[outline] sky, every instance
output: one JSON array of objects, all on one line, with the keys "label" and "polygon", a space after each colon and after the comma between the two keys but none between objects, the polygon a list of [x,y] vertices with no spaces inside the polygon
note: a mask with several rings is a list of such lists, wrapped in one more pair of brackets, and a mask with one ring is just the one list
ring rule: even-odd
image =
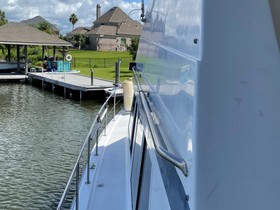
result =
[{"label": "sky", "polygon": [[[65,34],[68,32],[72,31],[72,25],[69,21],[69,18],[72,13],[75,13],[79,21],[75,24],[75,28],[78,26],[84,26],[91,27],[96,18],[96,5],[99,4],[101,5],[101,15],[103,14],[111,8],[117,6],[121,8],[125,12],[128,14],[131,10],[136,9],[140,9],[141,5],[141,0],[0,0],[0,10],[4,11],[9,22],[19,22],[23,20],[29,19],[39,15],[46,19],[51,23],[56,25],[60,30],[60,34]],[[140,15],[140,11],[136,10],[131,12],[130,17],[135,20],[139,20]]]}]

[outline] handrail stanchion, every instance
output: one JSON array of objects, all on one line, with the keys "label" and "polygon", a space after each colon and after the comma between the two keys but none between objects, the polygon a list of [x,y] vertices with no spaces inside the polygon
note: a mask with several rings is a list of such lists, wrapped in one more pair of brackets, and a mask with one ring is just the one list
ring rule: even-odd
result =
[{"label": "handrail stanchion", "polygon": [[79,163],[78,163],[76,171],[76,194],[75,192],[76,196],[76,210],[79,210]]},{"label": "handrail stanchion", "polygon": [[90,145],[91,137],[89,137],[88,140],[88,149],[87,164],[87,182],[85,183],[90,184],[89,178],[90,172]]},{"label": "handrail stanchion", "polygon": [[[107,128],[106,130],[107,126],[107,122],[108,114],[106,113],[108,113],[106,110],[105,118],[105,122],[104,135],[104,136],[108,135],[106,134],[107,132]],[[107,103],[106,108],[108,110],[109,105]]]},{"label": "handrail stanchion", "polygon": [[113,120],[115,120],[115,111],[116,97],[116,90],[114,93],[114,110],[113,108],[114,111],[113,116]]},{"label": "handrail stanchion", "polygon": [[98,142],[99,128],[99,121],[98,124],[96,134],[96,151],[95,156],[98,156]]}]

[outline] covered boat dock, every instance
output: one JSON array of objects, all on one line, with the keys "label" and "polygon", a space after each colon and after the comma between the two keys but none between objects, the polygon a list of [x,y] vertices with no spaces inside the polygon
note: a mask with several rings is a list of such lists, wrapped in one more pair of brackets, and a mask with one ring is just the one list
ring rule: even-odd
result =
[{"label": "covered boat dock", "polygon": [[[12,72],[9,70],[13,70],[18,74],[22,73],[27,74],[28,72],[28,58],[27,54],[28,46],[42,46],[43,50],[42,51],[42,61],[45,56],[45,47],[53,47],[53,57],[57,56],[56,55],[56,47],[62,47],[64,53],[65,51],[65,47],[69,47],[73,45],[66,41],[61,39],[56,35],[52,35],[38,29],[27,24],[23,23],[10,22],[0,27],[0,44],[5,45],[7,48],[8,53],[6,62],[0,62],[0,73]],[[11,62],[11,46],[16,46],[16,55],[17,59],[16,63]],[[24,46],[24,63],[20,62],[20,48]],[[62,56],[65,57],[65,52]]]},{"label": "covered boat dock", "polygon": [[[69,72],[43,72],[43,68],[40,73],[36,72],[28,72],[28,58],[27,54],[28,46],[42,46],[42,62],[45,57],[45,47],[51,47],[53,50],[52,57],[56,59],[56,53],[57,47],[62,47],[63,65],[66,57],[66,47],[72,46],[72,44],[59,38],[57,35],[51,35],[27,24],[21,23],[10,22],[0,27],[0,44],[5,45],[8,52],[6,61],[0,62],[0,81],[28,81],[33,85],[41,87],[44,89],[60,95],[64,95],[64,97],[81,100],[103,97],[106,95],[104,89],[109,88],[113,86],[113,82],[99,79],[95,79]],[[11,47],[16,45],[16,52],[17,62],[11,62]],[[19,55],[21,47],[23,47],[24,56]],[[24,57],[24,62],[21,61],[20,57]]]}]

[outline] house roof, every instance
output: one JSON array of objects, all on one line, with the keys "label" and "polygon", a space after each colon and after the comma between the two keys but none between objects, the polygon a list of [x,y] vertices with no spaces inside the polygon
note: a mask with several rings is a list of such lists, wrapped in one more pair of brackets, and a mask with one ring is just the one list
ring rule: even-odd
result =
[{"label": "house roof", "polygon": [[121,35],[126,36],[140,36],[142,29],[142,24],[138,22],[133,20],[125,13],[119,8],[117,7],[113,7],[103,15],[94,22],[94,25],[92,30],[86,33],[88,35],[104,35],[117,36]]},{"label": "house roof", "polygon": [[131,35],[140,36],[141,34],[142,29],[142,25],[138,22],[133,20],[129,21],[131,20],[127,20],[123,22],[122,22],[117,31],[117,34],[120,35]]},{"label": "house roof", "polygon": [[56,25],[53,24],[48,21],[47,20],[40,16],[37,16],[33,17],[33,18],[21,21],[21,22],[31,25],[37,25],[41,22],[46,22],[50,24],[55,32],[59,32],[59,30]]},{"label": "house roof", "polygon": [[116,30],[117,30],[116,26],[103,25],[99,25],[101,26],[96,27],[92,30],[86,33],[88,35],[104,35],[115,36],[116,34]]},{"label": "house roof", "polygon": [[119,23],[125,20],[132,20],[129,16],[118,7],[113,7],[104,14],[101,16],[95,21],[94,22],[95,26],[97,24],[102,24],[110,22],[111,23]]},{"label": "house roof", "polygon": [[119,35],[128,36],[140,36],[141,34],[142,29],[142,25],[136,21],[125,21],[127,22],[122,22],[119,26],[101,25],[96,27],[92,30],[86,33],[86,35],[104,35],[115,36]]},{"label": "house roof", "polygon": [[66,34],[69,35],[73,35],[84,34],[91,30],[91,27],[78,27],[76,28],[72,31]]},{"label": "house roof", "polygon": [[23,45],[34,45],[55,46],[72,46],[72,44],[59,38],[55,35],[51,35],[45,32],[41,31],[34,27],[28,25],[24,23],[20,23],[10,22],[6,24],[1,26],[0,27],[0,44],[4,44]]}]

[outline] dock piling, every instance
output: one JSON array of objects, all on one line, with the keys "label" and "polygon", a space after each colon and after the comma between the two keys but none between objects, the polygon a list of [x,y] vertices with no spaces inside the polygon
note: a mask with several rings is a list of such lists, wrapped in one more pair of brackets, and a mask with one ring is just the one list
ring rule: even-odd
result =
[{"label": "dock piling", "polygon": [[91,86],[93,86],[94,76],[94,70],[92,69],[90,69],[91,73]]},{"label": "dock piling", "polygon": [[115,63],[115,85],[119,85],[120,81],[120,66],[122,59],[120,58],[119,57],[118,62]]}]

